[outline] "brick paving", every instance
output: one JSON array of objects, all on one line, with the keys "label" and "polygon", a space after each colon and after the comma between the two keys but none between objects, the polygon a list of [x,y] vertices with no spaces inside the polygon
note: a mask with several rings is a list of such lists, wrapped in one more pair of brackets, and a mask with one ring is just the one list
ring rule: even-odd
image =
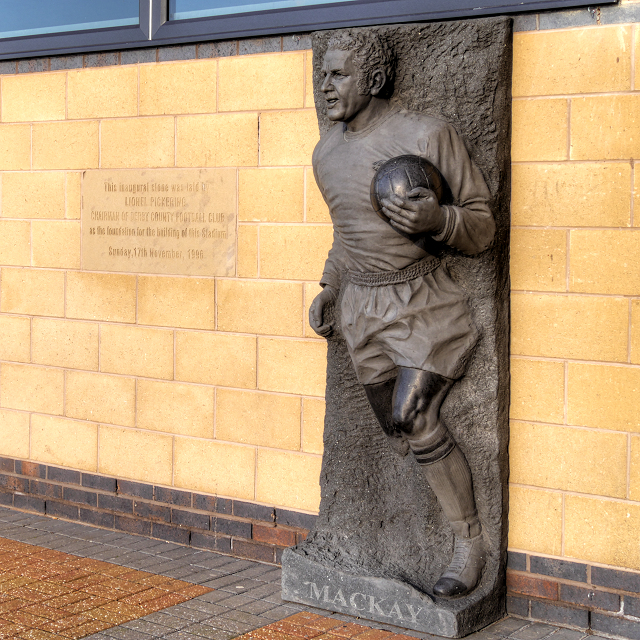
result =
[{"label": "brick paving", "polygon": [[[232,557],[148,538],[17,511],[0,508],[0,572],[7,574],[16,569],[1,553],[16,554],[16,549],[32,557],[30,583],[55,583],[55,563],[67,562],[105,578],[98,583],[117,590],[94,594],[83,587],[75,590],[87,596],[84,600],[95,597],[107,600],[93,607],[117,612],[121,601],[131,596],[117,593],[118,585],[156,596],[125,605],[141,608],[125,610],[129,620],[122,622],[114,617],[101,621],[113,625],[98,631],[77,625],[62,629],[28,628],[10,620],[0,627],[0,639],[46,640],[56,638],[99,640],[151,640],[157,638],[172,640],[306,640],[313,638],[319,640],[385,640],[436,639],[432,635],[410,631],[282,601],[280,597],[280,569],[276,566]],[[469,640],[581,640],[587,637],[584,632],[513,618],[506,619],[470,636]],[[165,592],[191,598],[150,613],[140,607],[162,597],[155,590],[165,584]],[[2,610],[5,581],[0,574],[0,620],[6,617]],[[57,608],[50,602],[26,606]],[[24,552],[35,547],[41,548],[33,553]],[[34,608],[31,616],[44,612]],[[592,640],[598,640],[598,636],[587,636]],[[55,551],[63,553],[46,556]]]}]

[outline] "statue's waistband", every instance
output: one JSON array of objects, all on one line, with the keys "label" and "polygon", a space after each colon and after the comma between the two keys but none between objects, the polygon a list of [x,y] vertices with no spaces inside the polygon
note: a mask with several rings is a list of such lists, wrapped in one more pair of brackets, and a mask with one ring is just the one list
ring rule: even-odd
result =
[{"label": "statue's waistband", "polygon": [[440,265],[440,259],[433,256],[426,256],[425,258],[401,270],[395,271],[368,272],[348,271],[348,278],[349,282],[355,285],[374,287],[405,283],[432,272]]}]

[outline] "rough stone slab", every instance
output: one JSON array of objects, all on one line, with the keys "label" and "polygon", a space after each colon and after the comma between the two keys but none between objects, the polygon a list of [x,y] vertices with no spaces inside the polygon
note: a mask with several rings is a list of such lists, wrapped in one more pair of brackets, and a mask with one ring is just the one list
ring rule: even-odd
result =
[{"label": "rough stone slab", "polygon": [[494,612],[491,606],[487,610],[481,598],[476,602],[474,608],[475,615],[471,619],[463,609],[443,605],[430,596],[399,580],[365,576],[357,576],[326,567],[287,549],[285,553],[288,570],[283,576],[282,587],[282,597],[286,600],[298,602],[323,609],[329,608],[333,611],[414,630],[457,639],[484,627],[492,622]]},{"label": "rough stone slab", "polygon": [[[466,596],[436,602],[442,621],[441,627],[414,625],[409,628],[445,636],[463,636],[504,616],[507,513],[509,370],[509,239],[512,22],[509,17],[437,23],[397,25],[368,28],[381,31],[395,46],[398,64],[392,103],[445,120],[454,126],[483,175],[491,195],[489,204],[496,221],[496,237],[492,248],[472,258],[443,246],[428,251],[439,256],[454,281],[467,293],[473,318],[481,336],[464,376],[452,387],[442,407],[440,416],[467,459],[472,473],[476,501],[489,554],[480,585]],[[435,583],[452,557],[453,533],[413,456],[401,457],[392,450],[371,409],[362,386],[357,379],[337,321],[336,334],[329,339],[320,514],[306,539],[283,556],[284,598],[333,611],[346,612],[336,595],[311,602],[299,586],[318,577],[317,589],[338,587],[347,579],[354,592],[374,596],[394,593],[399,582],[421,602],[429,601]],[[324,134],[330,126],[320,85],[323,77],[321,66],[332,31],[313,33],[314,95],[320,131]],[[390,624],[390,617],[376,618],[377,608],[354,614]],[[381,591],[366,592],[374,583]]]}]

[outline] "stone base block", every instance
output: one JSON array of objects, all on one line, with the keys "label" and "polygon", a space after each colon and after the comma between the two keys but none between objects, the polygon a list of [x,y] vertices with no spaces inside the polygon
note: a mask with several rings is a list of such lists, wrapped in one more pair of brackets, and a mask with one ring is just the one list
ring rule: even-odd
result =
[{"label": "stone base block", "polygon": [[336,569],[331,569],[298,553],[293,549],[287,549],[283,555],[282,598],[286,600],[418,631],[451,638],[459,638],[474,632],[498,620],[503,616],[502,605],[495,602],[495,593],[487,596],[469,596],[465,598],[448,600],[432,597],[398,580],[386,578],[353,575]]}]

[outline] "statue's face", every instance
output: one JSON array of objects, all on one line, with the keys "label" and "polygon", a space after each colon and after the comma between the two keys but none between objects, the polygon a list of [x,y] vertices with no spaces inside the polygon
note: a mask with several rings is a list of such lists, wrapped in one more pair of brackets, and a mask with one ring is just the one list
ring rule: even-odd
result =
[{"label": "statue's face", "polygon": [[362,109],[368,105],[371,99],[371,94],[361,95],[357,89],[358,71],[353,63],[353,52],[331,49],[326,52],[323,64],[324,79],[321,86],[327,102],[327,114],[330,120],[337,121],[350,122]]}]

